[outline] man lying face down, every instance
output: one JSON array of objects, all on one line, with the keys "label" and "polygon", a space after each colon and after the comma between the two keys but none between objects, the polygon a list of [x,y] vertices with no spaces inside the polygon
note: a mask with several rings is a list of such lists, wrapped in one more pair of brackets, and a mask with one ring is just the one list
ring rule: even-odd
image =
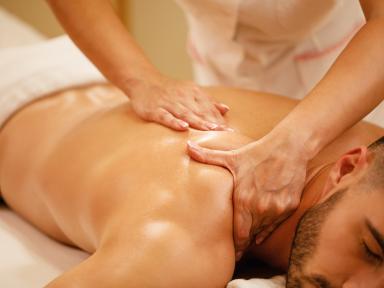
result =
[{"label": "man lying face down", "polygon": [[[206,90],[216,99],[231,106],[231,110],[226,117],[229,124],[237,132],[207,132],[192,130],[185,133],[175,132],[156,124],[143,122],[134,115],[125,96],[113,87],[106,85],[91,85],[87,87],[68,89],[30,104],[19,111],[5,124],[0,133],[0,184],[2,196],[11,208],[49,236],[64,243],[78,247],[92,254],[88,259],[51,282],[47,287],[222,287],[231,279],[235,265],[235,254],[233,240],[232,198],[233,180],[231,174],[224,168],[197,163],[186,156],[186,142],[192,140],[206,147],[218,149],[231,149],[239,147],[263,136],[294,107],[295,102],[281,97],[224,88],[213,88]],[[383,287],[384,180],[382,139],[367,149],[368,145],[384,134],[383,129],[366,123],[359,123],[341,136],[317,155],[308,166],[307,179],[300,207],[262,245],[249,247],[247,253],[271,265],[288,271],[288,287]]]}]

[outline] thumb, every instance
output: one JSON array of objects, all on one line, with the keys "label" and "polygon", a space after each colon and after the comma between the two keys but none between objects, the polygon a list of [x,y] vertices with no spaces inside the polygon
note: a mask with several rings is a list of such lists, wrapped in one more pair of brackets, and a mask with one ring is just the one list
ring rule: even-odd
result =
[{"label": "thumb", "polygon": [[188,141],[187,144],[188,144],[188,148],[187,148],[189,156],[195,160],[203,163],[215,165],[222,166],[231,170],[231,168],[229,165],[228,161],[230,153],[231,152],[225,151],[215,150],[204,148],[195,143],[191,141]]}]

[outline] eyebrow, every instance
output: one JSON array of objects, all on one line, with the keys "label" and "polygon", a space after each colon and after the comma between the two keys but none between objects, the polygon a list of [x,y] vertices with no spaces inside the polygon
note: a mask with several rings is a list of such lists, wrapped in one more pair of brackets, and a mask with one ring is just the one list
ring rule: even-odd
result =
[{"label": "eyebrow", "polygon": [[373,223],[368,219],[365,219],[365,222],[369,230],[372,234],[375,239],[379,245],[381,249],[383,254],[384,254],[384,237],[382,233],[378,231],[378,229],[374,227]]},{"label": "eyebrow", "polygon": [[313,275],[305,277],[304,279],[317,286],[323,288],[331,288],[333,287],[330,283],[325,277],[321,275],[313,274]]}]

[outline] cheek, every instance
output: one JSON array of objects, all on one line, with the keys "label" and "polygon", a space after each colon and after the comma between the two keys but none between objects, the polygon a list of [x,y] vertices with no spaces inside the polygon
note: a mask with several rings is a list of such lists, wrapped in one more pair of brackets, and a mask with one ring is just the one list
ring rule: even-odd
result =
[{"label": "cheek", "polygon": [[349,219],[335,214],[336,217],[332,219],[328,219],[323,227],[318,243],[317,247],[313,256],[308,265],[309,269],[313,272],[340,278],[349,275],[358,268],[361,263],[359,251],[360,240],[359,240],[357,235],[361,235],[356,226],[351,223],[345,223],[344,219]]}]

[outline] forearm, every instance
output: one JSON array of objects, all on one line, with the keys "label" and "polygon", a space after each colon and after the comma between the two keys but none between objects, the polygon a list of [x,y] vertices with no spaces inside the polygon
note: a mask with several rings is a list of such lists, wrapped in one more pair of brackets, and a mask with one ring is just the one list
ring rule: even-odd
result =
[{"label": "forearm", "polygon": [[199,86],[192,82],[175,80],[163,75],[152,65],[130,35],[115,13],[111,4],[108,0],[47,0],[68,33],[78,46],[109,80],[123,91],[130,99],[132,108],[138,116],[144,120],[158,123],[177,131],[185,131],[190,127],[202,130],[222,130],[226,128],[223,116],[229,109],[226,105],[216,102],[206,94],[202,92]]},{"label": "forearm", "polygon": [[301,103],[276,127],[275,132],[280,133],[284,130],[294,134],[295,142],[302,144],[308,158],[312,158],[326,145],[348,128],[360,120],[378,105],[383,100],[384,90],[384,18],[377,17],[371,20],[359,31],[339,57],[326,75]]},{"label": "forearm", "polygon": [[131,82],[144,79],[149,75],[158,73],[146,57],[141,49],[136,43],[115,13],[109,0],[48,0],[49,3],[59,20],[67,32],[78,46],[109,80],[127,93],[128,92],[126,88]]}]

